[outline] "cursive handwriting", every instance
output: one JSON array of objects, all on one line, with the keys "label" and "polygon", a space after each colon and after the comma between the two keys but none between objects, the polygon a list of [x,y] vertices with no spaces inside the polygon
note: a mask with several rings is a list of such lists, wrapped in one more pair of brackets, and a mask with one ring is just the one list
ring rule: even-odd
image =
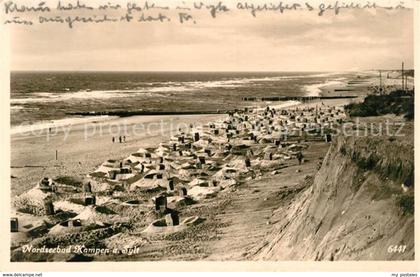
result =
[{"label": "cursive handwriting", "polygon": [[128,14],[130,14],[134,12],[138,12],[150,10],[154,9],[169,10],[169,7],[163,6],[159,6],[154,3],[151,3],[147,1],[145,1],[143,5],[139,5],[136,3],[132,2],[128,2],[127,5],[127,10]]},{"label": "cursive handwriting", "polygon": [[51,10],[46,4],[45,2],[39,2],[37,6],[32,6],[20,5],[12,1],[4,2],[4,6],[5,14],[16,13],[36,12],[50,12]]},{"label": "cursive handwriting", "polygon": [[245,2],[240,2],[238,3],[237,4],[237,9],[242,10],[249,10],[254,17],[256,17],[257,12],[268,11],[278,11],[282,13],[286,10],[295,10],[300,9],[301,5],[297,3],[289,4],[285,4],[281,2],[275,4],[273,3],[257,4]]},{"label": "cursive handwriting", "polygon": [[213,18],[215,18],[217,13],[226,12],[227,12],[230,10],[226,5],[219,1],[217,5],[211,5],[213,4],[207,5],[202,2],[194,2],[193,6],[194,6],[195,9],[199,9],[199,10],[204,8],[211,11],[210,12],[210,13]]},{"label": "cursive handwriting", "polygon": [[[395,5],[381,6],[374,2],[357,3],[350,1],[343,1],[327,2],[314,5],[309,1],[274,1],[258,2],[247,0],[220,1],[215,2],[208,0],[199,0],[192,2],[182,2],[182,5],[166,6],[159,5],[151,0],[129,0],[123,6],[115,0],[111,0],[106,3],[100,3],[96,6],[89,4],[87,0],[57,0],[56,6],[48,6],[46,1],[41,1],[35,4],[20,4],[18,0],[10,0],[3,3],[3,10],[7,19],[2,23],[10,25],[31,26],[38,24],[46,24],[61,23],[66,24],[68,28],[72,29],[79,23],[90,24],[120,22],[131,23],[138,22],[153,22],[160,23],[174,21],[183,24],[196,24],[202,18],[195,15],[200,11],[208,12],[209,18],[216,19],[221,14],[231,14],[236,13],[251,14],[254,19],[263,13],[272,13],[280,15],[287,12],[300,11],[315,13],[319,16],[323,16],[328,13],[337,16],[345,10],[382,9],[387,10],[406,9],[403,2],[399,2]],[[34,15],[38,17],[38,21],[32,19]]]},{"label": "cursive handwriting", "polygon": [[329,10],[333,10],[336,15],[338,15],[341,9],[373,9],[377,8],[377,7],[376,3],[372,3],[368,2],[366,4],[362,5],[359,3],[349,2],[351,3],[341,3],[341,4],[337,1],[333,4],[324,4],[322,2],[319,6],[319,10],[318,15],[321,16],[327,11]]}]

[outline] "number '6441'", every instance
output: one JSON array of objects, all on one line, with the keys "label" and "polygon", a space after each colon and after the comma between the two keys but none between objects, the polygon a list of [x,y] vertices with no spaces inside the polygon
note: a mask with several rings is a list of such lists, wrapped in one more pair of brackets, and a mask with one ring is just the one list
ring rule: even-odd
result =
[{"label": "number '6441'", "polygon": [[387,250],[389,254],[390,253],[404,253],[406,249],[406,245],[390,245]]}]

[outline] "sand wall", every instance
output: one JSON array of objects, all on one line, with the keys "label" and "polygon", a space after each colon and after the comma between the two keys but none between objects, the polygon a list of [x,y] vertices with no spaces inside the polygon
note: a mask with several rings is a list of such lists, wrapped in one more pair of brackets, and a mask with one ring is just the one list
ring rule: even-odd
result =
[{"label": "sand wall", "polygon": [[[312,184],[288,206],[277,210],[273,219],[277,221],[275,230],[267,240],[269,242],[256,255],[255,259],[274,260],[408,260],[414,259],[414,217],[404,201],[410,201],[414,197],[411,191],[404,192],[401,186],[402,182],[410,178],[413,164],[412,153],[409,147],[404,147],[397,143],[382,141],[382,145],[370,138],[338,137],[333,142]],[[379,159],[367,165],[359,161],[366,156],[366,153],[375,153]],[[396,167],[399,173],[390,174]],[[396,149],[400,149],[398,154]]]}]

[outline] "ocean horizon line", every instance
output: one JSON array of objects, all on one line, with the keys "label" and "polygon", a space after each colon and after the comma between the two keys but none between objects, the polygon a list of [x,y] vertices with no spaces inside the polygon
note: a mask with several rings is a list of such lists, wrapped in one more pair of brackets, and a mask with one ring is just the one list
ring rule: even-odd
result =
[{"label": "ocean horizon line", "polygon": [[[350,73],[376,70],[378,69],[368,69],[364,70],[324,70],[320,71],[306,70],[297,71],[289,70],[265,71],[253,71],[245,70],[239,71],[219,70],[221,71],[213,70],[207,70],[209,71],[201,70],[186,71],[182,70],[10,70],[11,73],[24,73],[28,72],[45,73],[78,73],[76,72],[87,73],[97,72],[104,73],[312,73],[317,72],[315,73],[323,72],[327,73],[334,72],[346,72]],[[383,70],[397,70],[395,69],[380,69]]]}]

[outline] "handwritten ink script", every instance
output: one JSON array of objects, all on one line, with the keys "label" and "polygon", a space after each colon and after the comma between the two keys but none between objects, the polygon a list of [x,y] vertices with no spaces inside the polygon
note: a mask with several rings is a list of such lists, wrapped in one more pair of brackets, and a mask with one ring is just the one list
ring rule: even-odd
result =
[{"label": "handwritten ink script", "polygon": [[2,3],[5,17],[3,24],[31,26],[35,25],[56,24],[63,24],[69,28],[74,28],[81,24],[114,23],[118,22],[131,23],[163,23],[174,22],[180,24],[199,24],[199,19],[203,18],[202,13],[210,18],[215,19],[224,16],[240,13],[249,18],[256,18],[265,13],[271,13],[280,15],[297,11],[304,11],[315,13],[319,16],[330,14],[338,16],[342,12],[346,10],[361,10],[384,9],[390,10],[407,9],[402,1],[394,5],[384,6],[377,3],[368,1],[364,3],[346,2],[340,1],[315,4],[307,2],[289,2],[285,1],[277,2],[231,1],[226,3],[222,1],[216,2],[208,0],[209,2],[204,1],[182,2],[178,5],[173,2],[169,5],[156,4],[153,0],[141,1],[128,1],[123,4],[118,2],[108,2],[95,5],[90,4],[87,0],[68,1],[64,0],[57,1],[52,4],[42,1],[30,4],[23,4],[16,0],[14,1],[6,1]]}]

